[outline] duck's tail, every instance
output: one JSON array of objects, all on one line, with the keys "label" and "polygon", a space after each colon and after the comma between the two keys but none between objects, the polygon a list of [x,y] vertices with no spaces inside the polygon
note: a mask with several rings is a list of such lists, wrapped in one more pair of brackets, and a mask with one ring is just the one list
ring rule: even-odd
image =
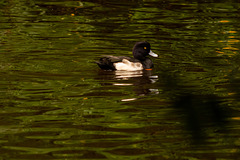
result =
[{"label": "duck's tail", "polygon": [[113,64],[113,62],[111,62],[111,60],[107,57],[103,57],[102,59],[101,57],[99,61],[95,61],[95,62],[101,69],[106,70],[115,70],[115,68]]}]

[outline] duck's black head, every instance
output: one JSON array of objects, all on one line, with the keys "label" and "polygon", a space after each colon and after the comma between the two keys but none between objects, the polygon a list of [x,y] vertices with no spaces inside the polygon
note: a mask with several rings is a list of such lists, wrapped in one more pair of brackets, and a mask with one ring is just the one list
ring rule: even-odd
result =
[{"label": "duck's black head", "polygon": [[150,55],[154,57],[158,57],[159,56],[151,51],[151,47],[149,43],[145,41],[143,42],[138,42],[134,45],[133,50],[133,54],[134,58],[140,60],[140,61],[145,60],[146,56]]}]

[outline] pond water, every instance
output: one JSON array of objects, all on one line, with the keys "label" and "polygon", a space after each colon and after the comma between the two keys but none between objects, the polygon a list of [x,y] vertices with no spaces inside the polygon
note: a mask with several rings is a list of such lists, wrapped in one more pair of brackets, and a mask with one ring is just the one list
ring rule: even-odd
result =
[{"label": "pond water", "polygon": [[[238,159],[240,155],[240,87],[239,49],[240,41],[240,3],[233,1],[218,2],[201,0],[189,2],[181,0],[168,0],[164,1],[150,0],[84,0],[80,1],[58,0],[45,1],[41,0],[2,0],[0,4],[0,118],[0,159],[126,159],[130,160],[143,159],[156,160],[160,159],[199,160],[221,160]],[[152,58],[156,67],[151,71],[123,72],[103,71],[94,63],[100,55],[118,55],[131,56],[131,51],[135,42],[144,40],[150,42],[154,52],[159,54],[159,58]]]}]

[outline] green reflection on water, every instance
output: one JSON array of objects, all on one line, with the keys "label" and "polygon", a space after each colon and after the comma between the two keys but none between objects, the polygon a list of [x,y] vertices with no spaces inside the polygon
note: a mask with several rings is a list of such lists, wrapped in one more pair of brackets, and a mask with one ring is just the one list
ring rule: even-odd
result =
[{"label": "green reflection on water", "polygon": [[[191,2],[173,1],[81,1],[18,1],[12,0],[7,2],[0,2],[0,89],[1,123],[0,128],[1,158],[8,159],[57,159],[130,159],[207,159],[213,157],[217,159],[235,159],[239,153],[239,109],[238,105],[239,89],[239,67],[238,63],[239,57],[239,3],[207,3],[200,1]],[[155,69],[148,73],[120,74],[116,72],[109,72],[99,71],[98,67],[93,62],[99,55],[110,54],[131,56],[131,49],[135,42],[145,40],[151,42],[152,50],[160,55],[160,59],[154,59]],[[207,104],[213,95],[216,97],[215,105],[230,114],[223,118],[229,122],[219,127],[211,118],[211,114]],[[189,116],[183,105],[190,107],[191,113],[198,113],[190,121],[199,120],[197,131],[201,132],[204,143],[196,145],[191,143],[194,133],[189,130],[189,122],[185,121]],[[186,96],[190,95],[190,100],[180,103]]]}]

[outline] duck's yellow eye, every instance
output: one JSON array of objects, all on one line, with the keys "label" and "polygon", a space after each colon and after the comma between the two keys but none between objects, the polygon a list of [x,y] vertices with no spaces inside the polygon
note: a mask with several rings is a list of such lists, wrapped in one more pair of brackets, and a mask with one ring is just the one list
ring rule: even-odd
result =
[{"label": "duck's yellow eye", "polygon": [[144,49],[147,49],[147,47],[144,47]]}]

